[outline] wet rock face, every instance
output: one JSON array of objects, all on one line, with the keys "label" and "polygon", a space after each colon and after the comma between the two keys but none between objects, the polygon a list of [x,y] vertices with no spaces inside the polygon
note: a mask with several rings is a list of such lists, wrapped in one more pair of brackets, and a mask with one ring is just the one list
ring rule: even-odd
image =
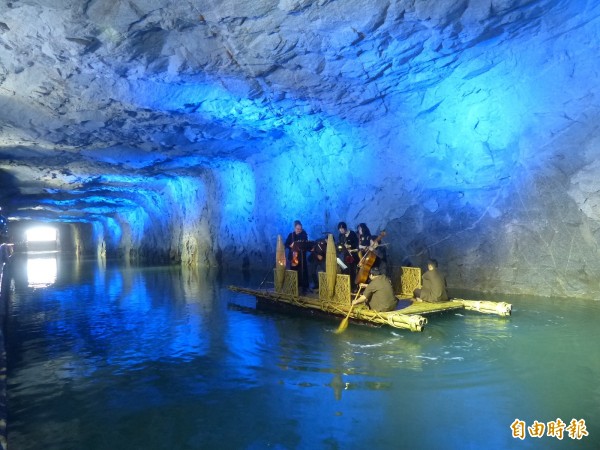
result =
[{"label": "wet rock face", "polygon": [[79,246],[116,257],[230,267],[267,267],[273,264],[276,236],[291,231],[293,219],[302,219],[311,239],[336,231],[339,220],[353,226],[366,221],[374,234],[386,229],[390,265],[424,265],[428,256],[438,259],[452,287],[497,292],[598,298],[599,173],[600,142],[597,62],[600,6],[593,3],[543,0],[415,1],[314,1],[292,0],[183,2],[162,0],[111,1],[32,0],[4,2],[0,9],[0,203],[11,220],[37,220],[70,223],[94,243]]}]

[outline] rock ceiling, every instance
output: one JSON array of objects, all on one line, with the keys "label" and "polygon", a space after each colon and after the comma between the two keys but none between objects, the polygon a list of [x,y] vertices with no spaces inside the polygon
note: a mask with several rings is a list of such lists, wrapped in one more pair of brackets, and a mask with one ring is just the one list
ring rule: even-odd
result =
[{"label": "rock ceiling", "polygon": [[301,127],[319,132],[327,123],[343,120],[360,127],[362,123],[381,120],[400,107],[406,96],[421,97],[423,112],[432,107],[424,100],[424,92],[439,83],[461,64],[461,53],[468,48],[482,47],[469,57],[479,57],[486,49],[547,25],[541,19],[548,10],[568,8],[569,1],[381,1],[365,2],[353,0],[337,1],[171,1],[163,0],[107,1],[42,0],[5,2],[0,8],[0,154],[3,170],[15,176],[18,187],[26,193],[35,179],[42,188],[71,183],[103,173],[145,169],[153,174],[177,166],[209,165],[213,158],[247,159],[255,152],[268,152],[272,141],[285,138],[286,125],[302,119]]}]

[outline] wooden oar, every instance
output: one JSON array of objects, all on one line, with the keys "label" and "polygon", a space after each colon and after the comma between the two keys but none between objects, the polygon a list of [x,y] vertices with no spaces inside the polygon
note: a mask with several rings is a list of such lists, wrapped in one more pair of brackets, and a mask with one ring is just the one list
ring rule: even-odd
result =
[{"label": "wooden oar", "polygon": [[351,313],[354,306],[354,302],[358,297],[361,291],[362,287],[359,287],[359,288],[354,298],[354,300],[351,304],[351,306],[345,318],[343,319],[338,328],[334,333],[339,334],[346,330],[347,326],[348,328],[349,317]]}]

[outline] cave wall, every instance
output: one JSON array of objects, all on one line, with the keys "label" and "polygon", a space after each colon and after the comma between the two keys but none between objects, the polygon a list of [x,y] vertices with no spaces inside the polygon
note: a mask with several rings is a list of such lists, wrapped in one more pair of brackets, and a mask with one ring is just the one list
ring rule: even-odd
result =
[{"label": "cave wall", "polygon": [[302,220],[312,240],[324,236],[343,220],[353,228],[365,221],[375,233],[385,230],[392,265],[410,264],[424,267],[427,257],[437,258],[452,287],[486,292],[600,298],[598,271],[600,145],[597,56],[600,39],[600,6],[591,1],[534,0],[357,2],[267,1],[250,5],[243,2],[170,2],[166,0],[128,2],[93,0],[85,3],[33,1],[1,5],[0,31],[0,201],[14,224],[33,221],[69,224],[69,249],[103,258],[145,263],[180,263],[186,266],[218,266],[225,270],[264,269],[273,265],[276,237],[290,232],[294,219]]}]

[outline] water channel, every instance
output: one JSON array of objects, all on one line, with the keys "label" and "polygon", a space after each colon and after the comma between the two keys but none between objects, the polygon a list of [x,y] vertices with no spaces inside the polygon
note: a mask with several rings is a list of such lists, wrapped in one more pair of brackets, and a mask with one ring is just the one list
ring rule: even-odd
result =
[{"label": "water channel", "polygon": [[93,261],[74,261],[54,255],[15,257],[4,283],[8,312],[5,328],[8,371],[8,440],[10,450],[67,449],[408,449],[600,449],[600,301],[528,298],[488,297],[513,303],[513,315],[507,318],[464,311],[431,316],[423,333],[351,324],[343,334],[334,334],[340,319],[267,311],[257,308],[254,298],[227,290],[229,284],[257,287],[266,274],[227,274],[176,267],[125,267]]}]

